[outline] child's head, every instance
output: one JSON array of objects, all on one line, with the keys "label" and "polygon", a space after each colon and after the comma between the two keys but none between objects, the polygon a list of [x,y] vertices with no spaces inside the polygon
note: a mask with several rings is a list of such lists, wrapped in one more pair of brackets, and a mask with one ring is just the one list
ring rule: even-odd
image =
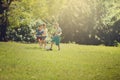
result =
[{"label": "child's head", "polygon": [[41,30],[43,27],[43,25],[39,25],[38,29]]}]

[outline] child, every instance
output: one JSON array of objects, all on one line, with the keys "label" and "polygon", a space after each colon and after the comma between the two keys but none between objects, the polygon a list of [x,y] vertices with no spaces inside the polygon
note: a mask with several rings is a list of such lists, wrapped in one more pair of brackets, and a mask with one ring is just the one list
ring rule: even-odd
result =
[{"label": "child", "polygon": [[42,34],[44,33],[43,29],[43,25],[41,25],[37,28],[36,32],[36,36],[39,43],[40,47],[42,47]]},{"label": "child", "polygon": [[46,38],[48,35],[48,29],[46,28],[46,24],[43,24],[43,28],[44,32],[42,35],[42,41],[45,49],[46,45]]},{"label": "child", "polygon": [[54,42],[57,46],[59,51],[60,49],[60,37],[62,33],[62,29],[60,28],[58,23],[56,23],[54,27],[54,31],[52,39],[51,46],[50,50],[52,50],[52,49]]}]

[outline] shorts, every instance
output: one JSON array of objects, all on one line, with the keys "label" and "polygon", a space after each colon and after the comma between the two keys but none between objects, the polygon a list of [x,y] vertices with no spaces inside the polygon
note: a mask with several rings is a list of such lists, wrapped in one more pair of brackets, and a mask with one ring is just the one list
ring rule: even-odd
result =
[{"label": "shorts", "polygon": [[42,40],[45,40],[47,36],[42,36]]},{"label": "shorts", "polygon": [[52,38],[52,42],[55,42],[56,45],[59,45],[60,43],[60,36],[53,36]]},{"label": "shorts", "polygon": [[37,37],[37,40],[40,40],[38,39],[42,40],[42,37]]}]

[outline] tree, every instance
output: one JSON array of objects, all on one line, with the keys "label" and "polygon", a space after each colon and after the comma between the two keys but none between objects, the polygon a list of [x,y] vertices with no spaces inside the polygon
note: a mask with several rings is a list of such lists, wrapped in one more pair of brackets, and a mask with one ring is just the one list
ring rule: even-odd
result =
[{"label": "tree", "polygon": [[80,43],[89,44],[93,43],[93,39],[91,41],[91,37],[92,38],[94,38],[94,42],[95,42],[95,37],[93,37],[94,29],[93,31],[96,22],[95,18],[94,14],[95,16],[96,1],[94,0],[79,0],[81,1],[75,0],[74,1],[72,0],[68,3],[68,5],[61,15],[60,16],[59,22],[62,28],[64,33],[63,34],[63,42],[75,41],[76,43]]},{"label": "tree", "polygon": [[[36,21],[38,19],[40,19],[47,22],[51,20],[52,18],[52,16],[56,16],[65,2],[67,0],[56,0],[58,1],[54,0],[0,0],[0,41],[5,41],[6,39],[6,31],[8,26],[11,27],[20,27],[22,25],[29,25],[32,21],[32,23]],[[11,3],[12,1],[12,5]]]},{"label": "tree", "polygon": [[120,4],[119,6],[120,2],[119,0],[111,0],[107,1],[101,0],[100,6],[101,5],[103,6],[100,11],[99,9],[97,12],[102,11],[101,15],[100,13],[101,16],[98,21],[98,23],[96,27],[96,33],[97,35],[100,39],[101,43],[105,44],[106,45],[114,45],[114,41],[118,41],[119,43],[118,37],[119,39],[120,29],[119,31],[120,26],[119,28],[118,23],[120,20]]},{"label": "tree", "polygon": [[8,24],[8,14],[7,16],[8,10],[10,5],[13,0],[0,0],[0,41],[6,41],[6,32]]},{"label": "tree", "polygon": [[[54,0],[19,0],[21,1],[16,1],[12,2],[11,6],[10,4],[8,15],[10,16],[8,16],[9,24],[9,29],[7,30],[11,30],[7,32],[9,33],[12,32],[12,29],[14,33],[14,29],[17,33],[16,29],[19,29],[19,27],[21,28],[22,26],[26,27],[24,26],[36,29],[36,23],[42,23],[44,22],[48,24],[46,25],[50,28],[54,22],[54,21],[58,20],[56,18],[58,17],[59,13],[64,6],[64,5],[66,2],[66,0],[56,0],[58,1]],[[8,36],[8,37],[12,36],[13,37],[15,36],[9,35]],[[21,35],[19,34],[15,33],[17,34],[15,35]],[[20,34],[23,36],[24,36],[24,34]]]}]

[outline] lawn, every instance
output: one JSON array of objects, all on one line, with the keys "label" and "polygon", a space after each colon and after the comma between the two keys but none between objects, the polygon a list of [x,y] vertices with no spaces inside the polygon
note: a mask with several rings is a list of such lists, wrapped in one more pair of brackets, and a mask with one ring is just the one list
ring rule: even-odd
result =
[{"label": "lawn", "polygon": [[81,45],[73,44],[62,44],[61,47],[62,47],[61,51],[57,51],[57,49],[54,45],[54,50],[52,51],[48,51],[39,48],[38,44],[26,44],[13,42],[9,42],[3,43],[5,42],[0,42],[0,80],[120,80],[120,47],[116,47],[96,46]]}]

